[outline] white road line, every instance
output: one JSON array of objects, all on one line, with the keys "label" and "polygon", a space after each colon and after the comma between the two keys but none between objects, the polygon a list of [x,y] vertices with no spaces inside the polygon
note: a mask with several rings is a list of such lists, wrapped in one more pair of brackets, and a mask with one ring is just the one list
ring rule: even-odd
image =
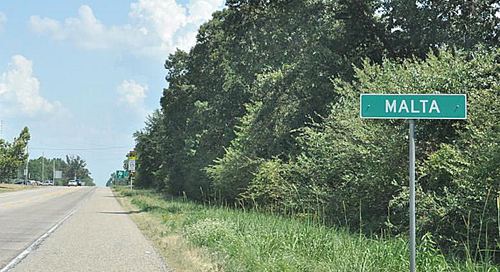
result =
[{"label": "white road line", "polygon": [[81,203],[87,200],[91,194],[90,193],[95,191],[95,188],[92,188],[85,198],[81,201],[79,205],[68,214],[61,220],[57,223],[50,229],[44,234],[40,237],[27,248],[16,257],[3,268],[0,271],[1,272],[7,272],[11,269],[13,268],[25,258],[34,250],[48,237],[63,223],[69,218],[81,207]]},{"label": "white road line", "polygon": [[60,221],[55,225],[48,231],[34,242],[27,248],[16,257],[6,266],[0,270],[0,272],[6,272],[13,268],[16,265],[35,249],[51,234],[66,220],[73,215],[76,211],[76,210],[77,209],[73,210]]}]

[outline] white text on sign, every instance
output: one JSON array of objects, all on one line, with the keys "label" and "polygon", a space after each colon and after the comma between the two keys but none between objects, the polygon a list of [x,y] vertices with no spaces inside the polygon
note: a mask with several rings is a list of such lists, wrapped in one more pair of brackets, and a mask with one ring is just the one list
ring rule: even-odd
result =
[{"label": "white text on sign", "polygon": [[428,100],[423,99],[418,101],[412,100],[409,101],[409,106],[406,100],[400,100],[399,106],[397,100],[388,101],[390,100],[385,100],[385,112],[388,113],[434,113],[432,112],[440,113],[440,110],[437,101],[432,99],[430,105]]}]

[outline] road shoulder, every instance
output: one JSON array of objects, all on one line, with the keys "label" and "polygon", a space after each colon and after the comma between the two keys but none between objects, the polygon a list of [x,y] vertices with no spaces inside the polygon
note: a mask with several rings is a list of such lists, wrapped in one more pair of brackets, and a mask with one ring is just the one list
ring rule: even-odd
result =
[{"label": "road shoulder", "polygon": [[151,244],[142,234],[132,220],[128,216],[130,212],[125,211],[116,200],[109,188],[98,188],[86,203],[56,231],[48,238],[34,251],[11,271],[40,271],[40,267],[45,271],[167,271],[166,266]]},{"label": "road shoulder", "polygon": [[130,216],[142,232],[154,245],[158,252],[164,259],[168,260],[169,267],[174,271],[191,271],[195,272],[218,271],[222,271],[220,267],[211,260],[211,255],[207,250],[193,246],[185,239],[181,233],[172,230],[164,220],[162,213],[142,212],[132,203],[130,198],[125,196],[121,196],[119,192],[114,191],[118,201],[126,211],[130,212]]}]

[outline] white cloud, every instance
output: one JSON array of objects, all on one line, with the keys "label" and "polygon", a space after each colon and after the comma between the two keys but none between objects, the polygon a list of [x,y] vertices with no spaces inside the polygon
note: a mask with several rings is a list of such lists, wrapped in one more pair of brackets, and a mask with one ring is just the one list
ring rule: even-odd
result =
[{"label": "white cloud", "polygon": [[31,29],[36,33],[48,35],[56,40],[66,40],[86,49],[117,49],[126,50],[145,55],[163,56],[172,52],[177,48],[187,50],[194,45],[196,32],[192,31],[201,24],[211,18],[213,12],[223,7],[224,0],[192,0],[184,6],[175,0],[139,0],[130,5],[129,18],[129,23],[115,26],[108,26],[102,23],[94,14],[90,6],[84,5],[79,8],[77,17],[67,18],[62,22],[48,18],[42,18],[38,16],[31,16],[30,21]]},{"label": "white cloud", "polygon": [[151,28],[162,41],[167,42],[172,40],[175,33],[187,23],[186,9],[174,0],[140,0],[139,2],[131,4],[131,10],[128,16],[139,20],[139,24],[141,25],[146,29]]},{"label": "white cloud", "polygon": [[140,110],[144,107],[144,100],[146,96],[146,92],[148,89],[148,85],[142,85],[137,83],[133,80],[125,80],[118,86],[117,90],[120,96],[120,102],[126,103],[126,104],[135,109]]},{"label": "white cloud", "polygon": [[0,101],[1,113],[6,115],[17,114],[24,114],[30,116],[40,113],[50,113],[61,107],[60,103],[56,101],[52,103],[48,101],[40,95],[40,82],[33,74],[33,64],[30,60],[21,55],[16,55],[12,57],[11,62],[8,67],[8,71],[4,72],[0,77]]},{"label": "white cloud", "polygon": [[54,39],[61,40],[65,38],[62,30],[61,25],[58,21],[48,18],[41,18],[37,16],[31,16],[30,19],[30,25],[33,31],[39,33],[47,32],[48,33],[52,35]]},{"label": "white cloud", "polygon": [[189,16],[190,21],[197,23],[201,23],[210,19],[213,12],[220,8],[224,3],[224,1],[216,0],[193,0],[188,4]]},{"label": "white cloud", "polygon": [[4,24],[7,22],[7,18],[5,14],[1,12],[0,13],[0,31],[4,30],[3,29]]},{"label": "white cloud", "polygon": [[46,34],[57,40],[68,40],[85,49],[107,49],[115,47],[124,47],[131,48],[138,47],[141,40],[147,40],[147,36],[141,29],[133,27],[129,25],[108,27],[102,24],[94,15],[92,10],[89,6],[83,5],[78,9],[78,17],[74,18],[68,18],[62,23],[56,20],[49,18],[42,18],[38,16],[30,16],[30,26],[33,31],[40,34]]}]

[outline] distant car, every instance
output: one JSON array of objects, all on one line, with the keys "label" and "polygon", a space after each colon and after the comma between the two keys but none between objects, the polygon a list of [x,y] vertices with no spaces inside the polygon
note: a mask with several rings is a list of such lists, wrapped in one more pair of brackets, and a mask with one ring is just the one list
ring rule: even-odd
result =
[{"label": "distant car", "polygon": [[47,181],[43,181],[41,185],[44,186],[53,186],[54,184],[55,183],[51,180],[45,180]]},{"label": "distant car", "polygon": [[68,186],[78,186],[79,183],[78,180],[72,180],[68,181],[67,187]]},{"label": "distant car", "polygon": [[20,185],[22,184],[23,185],[29,184],[29,182],[24,180],[18,180],[14,183]]}]

